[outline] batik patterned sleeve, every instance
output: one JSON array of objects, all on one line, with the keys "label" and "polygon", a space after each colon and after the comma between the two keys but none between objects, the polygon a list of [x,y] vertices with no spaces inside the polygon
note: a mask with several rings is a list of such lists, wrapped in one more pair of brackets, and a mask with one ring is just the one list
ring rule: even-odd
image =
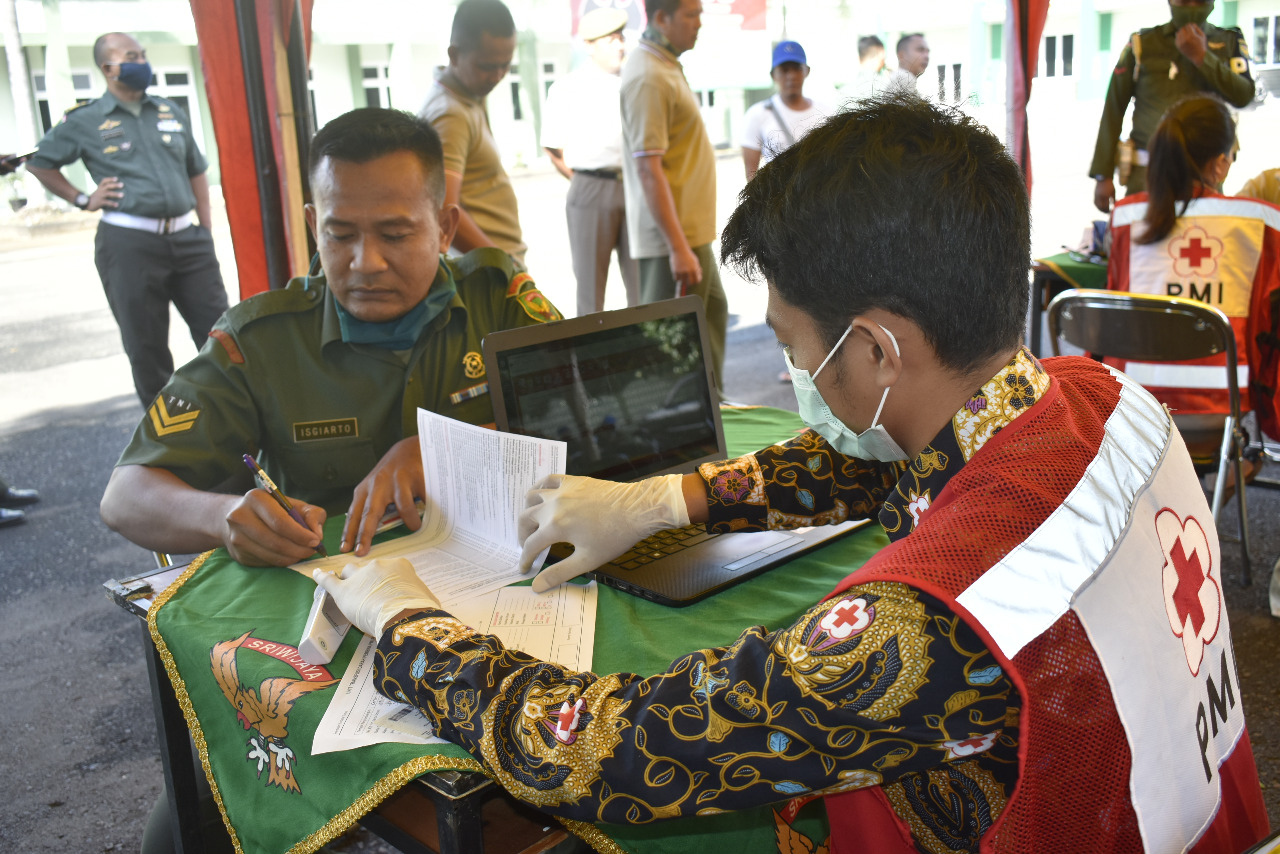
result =
[{"label": "batik patterned sleeve", "polygon": [[733,460],[703,464],[698,470],[706,489],[710,515],[707,530],[719,533],[830,524],[873,516],[886,499],[903,470],[901,466],[857,459],[839,453],[814,431],[808,430],[791,440]]},{"label": "batik patterned sleeve", "polygon": [[[974,754],[990,752],[1016,762],[1017,744],[1011,684],[973,630],[936,600],[902,583],[879,581],[855,587],[810,609],[793,625],[770,633],[760,626],[746,630],[731,646],[688,653],[655,676],[575,672],[504,647],[497,638],[477,634],[442,610],[417,615],[385,632],[377,650],[375,683],[385,696],[415,705],[432,721],[440,735],[466,748],[512,795],[544,809],[575,820],[630,823],[747,808],[815,792],[828,793],[903,779],[942,768],[962,777]],[[999,811],[1002,801],[977,805],[988,817]]]}]

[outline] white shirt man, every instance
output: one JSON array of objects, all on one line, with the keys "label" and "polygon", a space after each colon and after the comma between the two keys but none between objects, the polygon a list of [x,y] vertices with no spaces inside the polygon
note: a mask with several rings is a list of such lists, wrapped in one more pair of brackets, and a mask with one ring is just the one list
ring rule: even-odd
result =
[{"label": "white shirt man", "polygon": [[571,181],[565,204],[573,267],[577,284],[577,315],[602,311],[611,254],[616,250],[629,306],[639,302],[638,264],[631,256],[626,227],[622,170],[622,128],[619,99],[626,13],[618,9],[601,7],[585,14],[579,23],[579,34],[590,52],[590,60],[551,86],[543,115],[542,143],[557,170]]},{"label": "white shirt man", "polygon": [[810,71],[803,48],[794,41],[782,41],[774,48],[771,75],[779,91],[769,98],[751,106],[745,115],[742,135],[740,139],[747,179],[752,179],[755,171],[835,112],[829,105],[803,96],[803,84]]}]

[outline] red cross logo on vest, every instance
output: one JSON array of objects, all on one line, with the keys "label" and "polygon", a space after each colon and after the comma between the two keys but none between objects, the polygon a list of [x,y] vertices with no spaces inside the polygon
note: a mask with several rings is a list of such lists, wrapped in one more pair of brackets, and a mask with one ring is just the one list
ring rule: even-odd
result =
[{"label": "red cross logo on vest", "polygon": [[1173,510],[1165,509],[1156,514],[1155,525],[1164,558],[1162,570],[1162,584],[1166,611],[1173,635],[1181,640],[1190,672],[1196,676],[1202,661],[1205,646],[1213,641],[1221,623],[1222,602],[1220,573],[1204,529],[1195,517],[1190,516],[1183,522]]},{"label": "red cross logo on vest", "polygon": [[1210,235],[1201,225],[1193,225],[1180,235],[1171,239],[1168,244],[1168,252],[1173,262],[1174,274],[1180,278],[1208,278],[1216,272],[1219,258],[1223,251],[1223,241]]},{"label": "red cross logo on vest", "polygon": [[873,620],[875,615],[874,608],[868,608],[865,598],[856,598],[842,599],[835,603],[819,622],[819,626],[833,638],[843,640],[866,629]]}]

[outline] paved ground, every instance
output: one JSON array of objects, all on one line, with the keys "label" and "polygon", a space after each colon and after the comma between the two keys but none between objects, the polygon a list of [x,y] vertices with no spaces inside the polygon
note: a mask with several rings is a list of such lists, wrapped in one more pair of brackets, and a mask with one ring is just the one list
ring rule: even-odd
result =
[{"label": "paved ground", "polygon": [[[80,230],[35,240],[0,241],[0,473],[16,485],[39,487],[45,500],[31,510],[27,524],[0,531],[0,687],[5,697],[5,737],[0,742],[1,852],[135,851],[146,814],[162,784],[138,623],[106,600],[100,583],[147,568],[151,556],[108,531],[98,519],[97,504],[114,461],[142,413],[129,382],[127,364],[92,265],[92,230]],[[1225,546],[1226,593],[1240,658],[1244,701],[1274,824],[1280,823],[1280,624],[1265,613],[1265,573],[1280,554],[1280,494],[1251,490],[1256,571],[1264,581],[1246,590],[1238,584],[1238,548]],[[734,326],[729,337],[726,391],[736,400],[795,408],[791,390],[775,380],[782,363],[771,336],[762,325],[764,289],[726,277]],[[561,217],[564,181],[539,171],[516,181],[531,250],[528,264],[550,298],[563,308],[574,306]],[[729,211],[742,177],[737,159],[721,160],[721,213]],[[1069,205],[1065,212],[1048,206],[1037,224],[1066,222],[1060,233],[1079,234],[1080,205]],[[178,327],[171,338],[180,359],[195,352]],[[226,226],[215,229],[225,267],[232,263]],[[619,303],[620,282],[611,285],[610,308]],[[358,840],[346,843],[348,851],[374,848]]]}]

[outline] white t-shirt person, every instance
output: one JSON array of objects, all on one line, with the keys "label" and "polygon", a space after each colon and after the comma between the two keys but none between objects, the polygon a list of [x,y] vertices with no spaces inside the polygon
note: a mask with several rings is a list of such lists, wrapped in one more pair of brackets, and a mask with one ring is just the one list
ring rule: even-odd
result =
[{"label": "white t-shirt person", "polygon": [[745,113],[740,145],[760,152],[760,167],[836,112],[830,106],[813,99],[807,109],[798,111],[788,108],[778,95],[774,94],[770,98],[752,105]]}]

